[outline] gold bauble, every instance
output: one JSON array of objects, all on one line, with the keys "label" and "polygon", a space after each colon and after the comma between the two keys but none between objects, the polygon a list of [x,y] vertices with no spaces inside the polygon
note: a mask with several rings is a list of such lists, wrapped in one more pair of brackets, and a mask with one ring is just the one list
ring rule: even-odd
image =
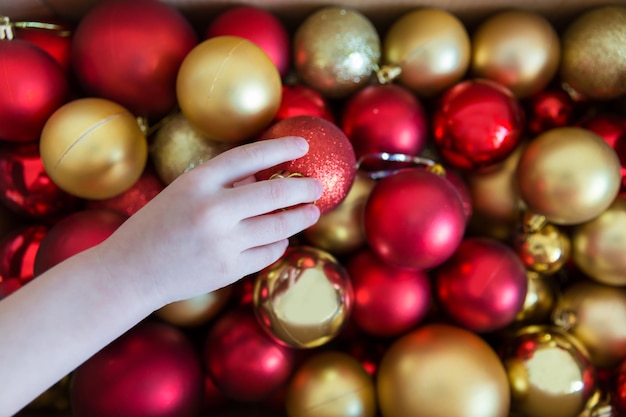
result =
[{"label": "gold bauble", "polygon": [[260,324],[278,343],[297,348],[314,348],[327,343],[338,335],[345,325],[351,312],[353,291],[349,277],[344,267],[328,252],[309,246],[291,246],[280,259],[257,274],[253,294],[254,309]]},{"label": "gold bauble", "polygon": [[573,127],[561,127],[546,131],[529,143],[522,156],[518,165],[517,176],[521,197],[532,212],[545,216],[549,222],[564,225],[573,225],[585,222],[599,215],[606,210],[615,198],[621,185],[621,164],[614,150],[599,136],[589,130]]},{"label": "gold bauble", "polygon": [[552,279],[548,277],[543,277],[537,273],[532,271],[526,271],[528,283],[526,297],[522,308],[515,318],[515,325],[521,325],[540,324],[548,321],[557,299],[557,283]]},{"label": "gold bauble", "polygon": [[505,11],[492,16],[478,26],[472,37],[472,51],[471,70],[474,76],[493,80],[507,87],[519,98],[524,98],[532,95],[544,89],[554,77],[559,67],[561,47],[558,35],[548,20],[536,13],[525,11]]},{"label": "gold bauble", "polygon": [[209,160],[223,152],[235,146],[235,144],[211,140],[203,133],[191,125],[184,115],[179,112],[166,121],[164,125],[160,127],[150,145],[150,157],[156,172],[160,179],[167,185],[183,173]]},{"label": "gold bauble", "polygon": [[572,232],[573,258],[577,266],[592,279],[605,284],[622,286],[626,286],[626,196],[620,194],[608,209],[593,220],[575,227]]},{"label": "gold bauble", "polygon": [[378,399],[381,412],[384,417],[405,417],[409,416],[430,417],[508,417],[510,398],[507,376],[499,358],[490,346],[476,334],[462,328],[440,324],[427,324],[394,341],[384,355],[378,369],[377,386]]},{"label": "gold bauble", "polygon": [[308,16],[298,27],[293,38],[294,67],[300,80],[329,98],[344,98],[369,83],[374,69],[380,59],[380,41],[377,30],[366,16],[355,10],[338,7],[325,7]]},{"label": "gold bauble", "polygon": [[462,22],[450,12],[433,8],[422,8],[404,14],[392,24],[385,37],[383,44],[383,65],[391,67],[396,67],[400,69],[399,82],[422,97],[431,97],[441,93],[462,79],[465,75],[470,63],[471,53],[470,39],[466,29]]},{"label": "gold bauble", "polygon": [[562,56],[560,70],[560,76],[565,83],[579,94],[591,99],[606,100],[620,97],[626,93],[626,84],[624,77],[626,70],[626,55],[624,51],[624,39],[626,39],[626,7],[607,6],[593,9],[583,14],[569,24],[562,36]]},{"label": "gold bauble", "polygon": [[176,326],[187,327],[192,327],[202,325],[215,317],[223,310],[230,299],[233,291],[231,286],[227,286],[209,293],[197,296],[189,299],[177,301],[166,305],[157,310],[155,314],[158,318]]},{"label": "gold bauble", "polygon": [[342,255],[352,252],[366,244],[366,241],[362,226],[364,205],[376,182],[362,173],[357,173],[355,180],[345,199],[334,209],[321,216],[317,223],[304,231],[303,235],[311,245],[336,255]]},{"label": "gold bauble", "polygon": [[143,172],[148,158],[148,146],[146,137],[140,128],[137,119],[125,108],[111,101],[98,98],[84,98],[72,101],[59,108],[47,121],[42,131],[40,143],[40,153],[45,170],[55,184],[70,194],[87,199],[105,199],[116,196],[131,187],[139,178]]},{"label": "gold bauble", "polygon": [[561,269],[564,264],[568,261],[571,251],[571,245],[569,236],[556,226],[552,224],[546,224],[537,230],[531,231],[523,231],[518,234],[514,242],[514,248],[527,269],[546,275],[551,275]]},{"label": "gold bauble", "polygon": [[555,324],[567,330],[580,340],[588,350],[593,363],[599,367],[606,367],[613,366],[626,358],[626,289],[619,287],[608,286],[597,282],[585,280],[574,284],[564,290],[556,305],[552,314]]},{"label": "gold bauble", "polygon": [[575,417],[582,411],[595,389],[595,370],[589,359],[583,346],[573,337],[560,329],[549,326],[530,326],[521,329],[508,340],[502,349],[502,360],[506,368],[511,389],[512,409],[519,412],[526,417]]},{"label": "gold bauble", "polygon": [[213,140],[226,142],[237,143],[253,138],[271,123],[280,105],[282,94],[282,85],[280,75],[275,65],[265,52],[251,41],[232,36],[219,36],[203,41],[191,50],[182,63],[178,72],[176,88],[179,106],[189,122]]},{"label": "gold bauble", "polygon": [[287,388],[285,405],[288,417],[374,417],[376,413],[376,401],[374,384],[371,377],[356,359],[345,353],[333,351],[320,352],[306,361],[296,371]]}]

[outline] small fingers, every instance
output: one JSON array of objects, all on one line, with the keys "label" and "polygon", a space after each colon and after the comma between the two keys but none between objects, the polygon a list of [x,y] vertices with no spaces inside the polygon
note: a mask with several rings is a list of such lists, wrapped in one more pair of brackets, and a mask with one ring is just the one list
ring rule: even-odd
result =
[{"label": "small fingers", "polygon": [[250,246],[262,246],[291,237],[316,223],[319,218],[320,214],[319,208],[312,204],[304,204],[289,209],[260,216],[249,218],[241,222],[241,235],[254,237],[254,243]]},{"label": "small fingers", "polygon": [[289,243],[287,239],[285,239],[269,244],[248,249],[241,254],[241,264],[245,266],[246,270],[242,272],[244,275],[255,273],[267,267],[279,259],[284,253],[287,248]]}]

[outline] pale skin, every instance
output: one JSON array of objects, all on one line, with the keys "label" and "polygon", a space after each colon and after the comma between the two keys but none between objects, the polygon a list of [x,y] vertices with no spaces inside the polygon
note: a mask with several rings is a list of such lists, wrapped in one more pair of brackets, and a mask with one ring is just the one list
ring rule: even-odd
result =
[{"label": "pale skin", "polygon": [[178,178],[119,228],[105,241],[58,264],[0,302],[0,374],[4,383],[0,393],[0,416],[12,415],[99,350],[164,305],[203,294],[228,285],[271,264],[285,252],[289,237],[316,223],[320,214],[313,202],[322,195],[321,183],[311,178],[289,178],[255,181],[253,173],[302,156],[309,150],[303,138],[289,137],[257,142],[237,147],[218,156]]}]

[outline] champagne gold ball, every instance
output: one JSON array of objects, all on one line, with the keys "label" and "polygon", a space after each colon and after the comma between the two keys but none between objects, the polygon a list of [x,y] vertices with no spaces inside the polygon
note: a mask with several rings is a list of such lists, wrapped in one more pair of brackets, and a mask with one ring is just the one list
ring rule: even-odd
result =
[{"label": "champagne gold ball", "polygon": [[122,193],[132,186],[139,178],[143,172],[148,158],[148,146],[146,138],[135,117],[123,107],[111,101],[98,98],[83,98],[68,103],[61,107],[48,119],[41,134],[40,151],[43,164],[48,175],[60,188],[73,195],[88,199],[106,199]]},{"label": "champagne gold ball", "polygon": [[405,14],[393,23],[386,34],[383,44],[383,64],[387,66],[398,67],[401,72],[398,78],[399,82],[422,97],[431,97],[439,94],[459,81],[464,77],[470,65],[471,51],[470,38],[464,25],[457,17],[447,11],[431,8],[421,8]]},{"label": "champagne gold ball", "polygon": [[343,98],[356,91],[368,83],[375,67],[380,59],[380,41],[377,30],[367,18],[356,10],[338,7],[325,7],[308,16],[297,29],[293,39],[294,59],[294,67],[300,80],[329,98]]},{"label": "champagne gold ball", "polygon": [[527,275],[528,283],[526,296],[522,309],[515,318],[515,324],[520,325],[524,325],[539,324],[548,322],[553,309],[557,300],[557,282],[549,277],[543,277],[537,273],[532,271],[527,271]]},{"label": "champagne gold ball", "polygon": [[156,133],[150,145],[150,157],[156,172],[160,179],[167,185],[183,173],[209,160],[223,152],[235,146],[236,144],[211,140],[204,133],[192,126],[183,114],[179,112],[166,122]]},{"label": "champagne gold ball", "polygon": [[540,15],[532,12],[522,11],[505,11],[492,16],[482,23],[472,35],[472,49],[471,70],[474,76],[481,78],[487,78],[507,87],[519,98],[524,98],[532,95],[544,89],[554,77],[559,67],[561,49],[559,37],[549,21]]},{"label": "champagne gold ball", "polygon": [[546,217],[549,222],[562,225],[574,225],[588,221],[599,215],[610,206],[617,194],[621,185],[620,162],[614,150],[599,136],[585,129],[573,127],[563,127],[549,130],[543,133],[530,142],[523,154],[518,165],[517,176],[521,196],[531,211]]},{"label": "champagne gold ball", "polygon": [[165,305],[155,312],[156,316],[165,321],[176,326],[187,327],[192,327],[204,324],[215,317],[224,309],[232,294],[232,287],[228,286],[209,293],[197,296],[190,299],[175,302]]},{"label": "champagne gold ball", "polygon": [[519,233],[514,242],[514,247],[520,258],[527,268],[533,271],[546,275],[553,274],[562,268],[564,264],[568,261],[571,251],[571,245],[569,236],[556,226],[552,224],[547,224],[536,231],[528,231]]},{"label": "champagne gold ball", "polygon": [[587,356],[583,346],[573,337],[565,332],[549,326],[530,326],[520,329],[511,339],[506,341],[502,350],[503,362],[506,368],[511,389],[512,409],[527,417],[577,417],[595,390],[595,371]]},{"label": "champagne gold ball", "polygon": [[178,102],[182,112],[190,123],[213,140],[234,143],[238,143],[251,138],[258,134],[271,123],[279,107],[282,94],[282,84],[279,72],[274,64],[261,48],[250,41],[235,36],[218,36],[201,42],[186,56],[179,69],[176,86]]},{"label": "champagne gold ball", "polygon": [[288,417],[374,417],[376,413],[376,401],[374,384],[371,377],[356,359],[345,353],[333,351],[326,351],[315,355],[306,361],[295,373],[288,385],[285,404]]},{"label": "champagne gold ball", "polygon": [[577,266],[589,277],[601,283],[620,286],[626,286],[626,196],[619,195],[608,209],[593,220],[575,227],[572,233],[573,258]]},{"label": "champagne gold ball", "polygon": [[377,388],[380,410],[384,417],[426,416],[431,417],[504,417],[508,416],[510,401],[509,386],[504,368],[497,355],[487,343],[474,333],[461,328],[440,324],[425,325],[394,341],[382,358],[378,371]]},{"label": "champagne gold ball", "polygon": [[607,100],[617,98],[626,94],[626,84],[624,77],[626,70],[626,55],[623,51],[626,34],[626,8],[617,6],[606,6],[592,9],[575,19],[566,29],[562,36],[562,59],[560,69],[560,76],[565,83],[579,94],[591,99]]}]

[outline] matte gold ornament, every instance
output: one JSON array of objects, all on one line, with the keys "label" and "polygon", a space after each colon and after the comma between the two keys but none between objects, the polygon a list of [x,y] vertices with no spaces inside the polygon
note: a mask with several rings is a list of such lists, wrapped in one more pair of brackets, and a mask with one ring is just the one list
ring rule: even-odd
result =
[{"label": "matte gold ornament", "polygon": [[149,148],[151,160],[158,176],[166,185],[170,183],[180,175],[227,150],[235,146],[236,144],[211,140],[204,133],[192,126],[183,114],[179,112],[166,121],[155,134]]},{"label": "matte gold ornament", "polygon": [[598,282],[610,285],[626,286],[626,196],[620,194],[607,210],[594,219],[574,228],[572,232],[573,258],[577,266],[588,276]]},{"label": "matte gold ornament", "polygon": [[562,57],[560,69],[560,76],[567,85],[578,93],[590,99],[607,100],[617,98],[626,93],[626,84],[623,77],[626,72],[626,54],[624,54],[624,40],[626,36],[626,8],[617,6],[606,6],[592,9],[581,15],[568,25],[562,36]]},{"label": "matte gold ornament", "polygon": [[538,273],[531,271],[527,271],[528,285],[525,300],[522,309],[515,318],[515,325],[522,325],[540,324],[548,322],[552,311],[557,299],[557,283],[549,277],[543,277]]},{"label": "matte gold ornament", "polygon": [[122,193],[132,186],[139,178],[143,172],[148,158],[148,144],[135,116],[123,107],[111,101],[98,98],[84,98],[72,101],[59,108],[47,121],[41,134],[40,151],[45,170],[53,181],[61,188],[72,195],[88,199],[106,199]]},{"label": "matte gold ornament", "polygon": [[548,223],[544,225],[537,230],[525,230],[520,232],[516,237],[514,243],[514,247],[520,258],[526,267],[531,270],[546,275],[551,275],[561,269],[564,264],[568,261],[571,251],[571,244],[568,235],[556,226]]},{"label": "matte gold ornament", "polygon": [[213,140],[234,143],[238,143],[251,138],[258,134],[271,123],[279,107],[282,94],[282,82],[277,68],[265,52],[252,42],[242,38],[231,36],[218,36],[201,42],[186,56],[179,69],[176,86],[178,102],[182,112],[193,125]]},{"label": "matte gold ornament", "polygon": [[531,212],[545,216],[548,222],[563,225],[574,225],[588,221],[599,215],[610,206],[617,194],[621,185],[621,164],[614,150],[599,136],[588,130],[574,127],[563,127],[549,130],[538,136],[528,144],[519,162],[517,176],[521,196]]},{"label": "matte gold ornament", "polygon": [[626,289],[619,287],[608,286],[594,281],[585,280],[576,283],[564,290],[557,303],[552,314],[554,323],[573,334],[588,349],[592,362],[599,367],[607,367],[614,366],[626,358]]},{"label": "matte gold ornament", "polygon": [[457,17],[446,11],[433,8],[421,8],[405,14],[395,21],[389,29],[384,39],[383,46],[383,66],[399,69],[399,73],[396,77],[399,82],[422,97],[431,97],[441,93],[462,79],[470,66],[471,51],[470,38],[464,25]]},{"label": "matte gold ornament", "polygon": [[377,30],[366,17],[356,10],[338,7],[325,7],[309,15],[298,27],[293,39],[294,67],[300,80],[329,98],[343,98],[358,90],[369,82],[374,70],[380,59],[380,41]]},{"label": "matte gold ornament", "polygon": [[165,321],[176,326],[187,327],[192,327],[201,325],[206,323],[215,317],[223,310],[230,299],[232,294],[232,287],[228,286],[212,292],[194,297],[190,299],[177,301],[166,305],[162,307],[155,312],[156,316]]},{"label": "matte gold ornament", "polygon": [[285,405],[288,417],[374,417],[376,413],[376,400],[374,383],[371,377],[356,359],[345,353],[333,351],[327,351],[316,354],[301,365],[292,378],[287,388]]},{"label": "matte gold ornament", "polygon": [[380,410],[384,417],[405,417],[409,416],[432,417],[507,417],[509,412],[510,398],[507,376],[499,358],[489,345],[477,335],[462,328],[440,324],[430,324],[422,326],[393,342],[384,355],[378,369],[377,390]]},{"label": "matte gold ornament", "polygon": [[357,173],[355,180],[345,199],[334,209],[321,216],[317,223],[304,231],[303,235],[311,245],[336,255],[341,255],[350,253],[363,246],[366,242],[362,224],[364,206],[367,199],[376,182],[364,174]]},{"label": "matte gold ornament", "polygon": [[526,417],[576,417],[582,411],[594,392],[596,385],[595,369],[591,363],[583,346],[572,336],[557,328],[546,326],[528,326],[520,330],[506,341],[502,349],[502,360],[506,369],[511,390],[512,409],[519,412]]},{"label": "matte gold ornament", "polygon": [[487,78],[507,87],[519,98],[524,98],[532,95],[544,89],[554,77],[559,67],[561,47],[558,35],[548,20],[536,13],[525,11],[505,11],[492,16],[480,24],[472,36],[472,51],[471,70],[474,76],[482,78]]}]

